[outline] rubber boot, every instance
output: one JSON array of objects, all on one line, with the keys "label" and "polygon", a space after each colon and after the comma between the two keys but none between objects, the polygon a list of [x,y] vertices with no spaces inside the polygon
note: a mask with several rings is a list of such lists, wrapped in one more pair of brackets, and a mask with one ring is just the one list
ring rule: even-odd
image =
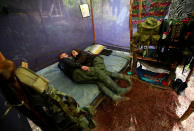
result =
[{"label": "rubber boot", "polygon": [[103,84],[104,83],[98,82],[97,84],[100,89],[103,93],[109,97],[114,101],[121,100],[125,99],[125,97],[120,96],[114,93]]},{"label": "rubber boot", "polygon": [[100,80],[106,85],[104,86],[106,86],[117,94],[120,94],[118,95],[123,94],[124,94],[130,91],[131,88],[127,87],[129,88],[121,88],[117,85],[115,81],[114,81],[107,75],[103,77],[105,78]]},{"label": "rubber boot", "polygon": [[130,85],[131,83],[131,77],[128,75],[123,74],[119,73],[111,72],[107,71],[107,73],[110,77],[115,78],[120,80],[124,80],[128,82]]}]

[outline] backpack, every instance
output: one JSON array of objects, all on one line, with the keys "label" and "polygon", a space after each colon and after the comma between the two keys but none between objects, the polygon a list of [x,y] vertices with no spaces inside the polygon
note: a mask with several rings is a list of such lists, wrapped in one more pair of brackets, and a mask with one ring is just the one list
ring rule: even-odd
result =
[{"label": "backpack", "polygon": [[55,89],[49,82],[49,81],[42,76],[38,75],[34,72],[29,69],[23,67],[19,67],[15,72],[16,77],[21,84],[25,86],[31,88],[25,88],[25,90],[27,90],[29,96],[30,94],[31,102],[35,105],[42,106],[43,109],[48,116],[55,121],[58,128],[58,130],[72,130],[72,128],[77,127],[88,129],[91,129],[95,127],[95,123],[93,119],[94,112],[93,108],[89,106],[81,108],[80,108],[78,104],[72,96],[63,93]]}]

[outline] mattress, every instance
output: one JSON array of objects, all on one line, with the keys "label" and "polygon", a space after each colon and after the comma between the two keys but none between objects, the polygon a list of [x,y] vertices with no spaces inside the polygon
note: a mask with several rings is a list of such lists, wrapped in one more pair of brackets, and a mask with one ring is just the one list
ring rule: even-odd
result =
[{"label": "mattress", "polygon": [[[79,103],[80,107],[86,106],[91,104],[97,97],[100,93],[99,89],[98,89],[97,85],[93,84],[79,84],[74,82],[65,75],[58,67],[58,62],[57,62],[37,72],[37,74],[41,75],[48,79],[50,82],[50,84],[54,85],[55,89],[56,89],[66,94],[73,96],[75,100]],[[128,63],[129,59],[127,56],[129,56],[129,53],[126,55],[127,54],[120,51],[114,51],[110,54],[112,55],[107,56],[101,55],[104,59],[105,65],[107,69],[108,70],[114,72],[120,72]]]}]

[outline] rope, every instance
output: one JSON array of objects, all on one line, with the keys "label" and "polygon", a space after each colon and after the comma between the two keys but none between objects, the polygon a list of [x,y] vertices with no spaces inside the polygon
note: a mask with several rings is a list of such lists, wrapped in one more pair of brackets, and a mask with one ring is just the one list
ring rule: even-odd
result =
[{"label": "rope", "polygon": [[23,100],[21,104],[13,105],[9,105],[8,102],[5,102],[5,105],[9,107],[8,108],[3,114],[0,119],[0,122],[2,122],[11,110],[15,107],[19,107],[23,105],[24,105],[24,101]]}]

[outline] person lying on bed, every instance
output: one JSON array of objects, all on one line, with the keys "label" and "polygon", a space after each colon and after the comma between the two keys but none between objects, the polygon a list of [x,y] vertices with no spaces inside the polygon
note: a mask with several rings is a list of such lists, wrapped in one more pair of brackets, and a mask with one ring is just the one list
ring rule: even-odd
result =
[{"label": "person lying on bed", "polygon": [[[94,55],[87,52],[78,50],[79,49],[76,49],[72,50],[72,56],[77,64],[78,62],[79,64],[88,66],[89,74],[91,82],[93,80],[98,80],[104,84],[104,85],[112,90],[117,93],[122,92],[128,92],[131,88],[131,86],[127,87],[129,88],[124,88],[124,89],[119,87],[111,78],[121,79],[125,80],[129,82],[129,84],[131,83],[130,76],[118,73],[114,73],[106,70],[105,64],[104,63],[104,59],[98,55]],[[80,81],[85,81],[81,79],[80,79]],[[84,74],[82,75],[87,75],[85,74]],[[84,79],[84,76],[83,77]]]},{"label": "person lying on bed", "polygon": [[[76,62],[72,59],[65,53],[63,53],[59,55],[59,62],[58,67],[69,77],[74,81],[78,83],[93,83],[98,85],[98,86],[104,94],[110,97],[113,101],[117,101],[117,102],[125,100],[129,100],[129,98],[127,97],[119,96],[129,91],[129,88],[119,88],[113,80],[112,82],[112,79],[108,77],[108,75],[102,77],[102,72],[100,69],[99,73],[94,67],[92,67],[82,65],[81,64]],[[113,87],[112,90],[106,87]],[[104,84],[105,83],[107,84]]]}]

